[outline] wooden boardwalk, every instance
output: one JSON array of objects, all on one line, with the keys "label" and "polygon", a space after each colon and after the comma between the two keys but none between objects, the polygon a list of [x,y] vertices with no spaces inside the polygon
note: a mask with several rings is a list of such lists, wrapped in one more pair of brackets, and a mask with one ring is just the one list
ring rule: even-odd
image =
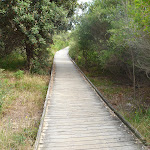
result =
[{"label": "wooden boardwalk", "polygon": [[68,47],[56,53],[54,61],[55,67],[55,72],[53,82],[52,91],[49,95],[49,99],[47,107],[42,130],[38,147],[39,150],[140,150],[144,149],[137,139],[136,139],[128,129],[114,114],[106,105],[100,98],[89,84],[79,72],[74,65],[70,60],[68,56]]}]

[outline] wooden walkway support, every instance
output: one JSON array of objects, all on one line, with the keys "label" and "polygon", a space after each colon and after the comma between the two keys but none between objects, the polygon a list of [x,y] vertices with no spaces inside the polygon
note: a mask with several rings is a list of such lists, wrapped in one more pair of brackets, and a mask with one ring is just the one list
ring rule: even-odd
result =
[{"label": "wooden walkway support", "polygon": [[85,79],[70,60],[68,54],[68,48],[58,51],[55,56],[54,62],[55,68],[55,73],[53,69],[53,83],[51,91],[48,96],[48,100],[45,113],[40,135],[38,145],[37,143],[36,149],[41,150],[143,150],[144,148],[142,144],[139,141],[111,110],[107,106],[96,93],[89,83]]}]

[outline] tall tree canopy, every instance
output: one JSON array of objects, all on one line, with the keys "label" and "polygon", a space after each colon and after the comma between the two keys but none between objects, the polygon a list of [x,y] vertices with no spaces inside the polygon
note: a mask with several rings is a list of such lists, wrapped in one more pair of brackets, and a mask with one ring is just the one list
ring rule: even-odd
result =
[{"label": "tall tree canopy", "polygon": [[96,66],[101,69],[105,69],[114,72],[121,72],[127,75],[130,79],[134,80],[133,76],[137,75],[138,76],[145,72],[148,78],[150,75],[150,20],[149,22],[150,14],[150,4],[149,0],[95,0],[89,7],[88,12],[84,13],[80,19],[80,21],[76,28],[73,32],[73,38],[72,51],[70,52],[79,62],[82,57],[82,62],[87,68],[91,67]]},{"label": "tall tree canopy", "polygon": [[13,50],[18,47],[24,51],[26,51],[27,61],[27,65],[29,69],[31,65],[31,60],[36,58],[40,60],[42,57],[47,55],[47,51],[46,49],[51,42],[52,44],[52,38],[55,32],[55,31],[66,30],[68,29],[69,18],[73,15],[76,5],[77,0],[70,1],[70,0],[63,1],[61,0],[53,1],[55,0],[2,0],[0,3],[0,35],[1,39],[0,40],[0,46],[1,56],[7,55],[8,54]]}]

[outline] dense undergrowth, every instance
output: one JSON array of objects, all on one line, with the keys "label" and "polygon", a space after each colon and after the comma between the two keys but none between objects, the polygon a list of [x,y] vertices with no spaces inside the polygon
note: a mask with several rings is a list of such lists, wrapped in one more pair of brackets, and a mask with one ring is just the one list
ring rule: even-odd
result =
[{"label": "dense undergrowth", "polygon": [[[150,28],[149,24],[150,10],[150,2],[147,0],[135,0],[131,1],[127,0],[94,0],[88,7],[81,16],[77,16],[76,25],[72,32],[70,46],[70,55],[81,68],[85,71],[92,81],[109,101],[147,140],[148,144],[150,141],[150,75]],[[87,4],[84,6],[87,7]]]},{"label": "dense undergrowth", "polygon": [[70,33],[63,32],[65,33],[58,34],[54,36],[53,45],[51,47],[51,51],[54,52],[55,52],[68,46],[69,46],[70,38]]},{"label": "dense undergrowth", "polygon": [[93,2],[85,12],[82,16],[78,17],[79,19],[75,28],[72,32],[72,41],[70,44],[70,55],[87,70],[90,68],[96,68],[99,70],[106,70],[114,74],[123,74],[129,78],[134,86],[134,88],[143,82],[149,82],[148,84],[150,85],[150,81],[145,79],[148,78],[149,80],[150,66],[150,33],[150,29],[148,23],[148,19],[150,16],[149,9],[150,4],[148,1],[140,0],[131,1],[115,0],[108,0],[104,1],[94,0]]},{"label": "dense undergrowth", "polygon": [[43,110],[43,106],[48,86],[49,78],[54,55],[56,51],[65,47],[68,46],[68,35],[63,34],[63,36],[57,35],[54,38],[54,43],[48,51],[50,51],[49,56],[49,61],[45,63],[48,64],[46,68],[41,70],[43,64],[36,65],[36,70],[26,70],[26,58],[24,55],[17,52],[14,52],[7,56],[0,59],[0,121],[0,149],[10,150],[11,149],[33,149],[33,147],[36,137],[40,121],[40,118]]}]

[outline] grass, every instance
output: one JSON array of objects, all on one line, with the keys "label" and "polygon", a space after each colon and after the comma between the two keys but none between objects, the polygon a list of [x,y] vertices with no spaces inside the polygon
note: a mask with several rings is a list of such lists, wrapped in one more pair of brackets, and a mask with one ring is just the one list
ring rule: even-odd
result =
[{"label": "grass", "polygon": [[[25,57],[16,52],[14,52],[6,57],[0,59],[0,121],[0,149],[11,150],[17,149],[22,150],[26,149],[30,150],[34,148],[33,147],[36,137],[43,109],[44,102],[48,86],[49,79],[49,75],[42,72],[42,75],[35,74],[31,74],[24,69],[26,61]],[[53,63],[53,57],[58,50],[68,46],[68,37],[64,33],[62,37],[58,35],[54,38],[54,45],[48,49],[50,53],[50,62]],[[38,73],[40,71],[38,67]]]},{"label": "grass", "polygon": [[149,145],[150,143],[150,108],[146,110],[144,110],[144,109],[132,111],[133,112],[129,113],[125,111],[120,111],[120,113],[124,116],[126,120],[130,122],[135,129],[141,133]]},{"label": "grass", "polygon": [[16,53],[14,53],[4,58],[0,59],[0,121],[0,149],[10,150],[11,149],[17,149],[21,150],[28,149],[33,149],[33,147],[38,129],[42,112],[43,110],[43,106],[48,86],[49,76],[47,75],[30,74],[27,70],[20,70],[25,67],[25,61],[23,57]]},{"label": "grass", "polygon": [[150,143],[150,98],[149,96],[150,88],[146,86],[139,89],[136,89],[136,98],[134,101],[133,96],[133,87],[128,84],[124,84],[126,83],[123,78],[120,80],[114,79],[111,77],[105,74],[101,74],[98,76],[93,75],[93,72],[88,72],[84,71],[85,73],[91,81],[98,89],[102,94],[116,110],[124,116],[126,120],[130,122],[133,127],[140,132],[142,136],[146,139],[147,143]]},{"label": "grass", "polygon": [[18,78],[14,72],[10,71],[3,71],[3,73],[1,73],[1,82],[4,86],[5,87],[1,89],[5,92],[2,92],[0,101],[2,101],[1,105],[0,114],[1,123],[0,124],[0,149],[32,149],[32,147],[35,141],[36,136],[42,111],[48,84],[49,78],[48,76],[36,75],[32,75],[27,72],[25,72],[22,76]]}]

